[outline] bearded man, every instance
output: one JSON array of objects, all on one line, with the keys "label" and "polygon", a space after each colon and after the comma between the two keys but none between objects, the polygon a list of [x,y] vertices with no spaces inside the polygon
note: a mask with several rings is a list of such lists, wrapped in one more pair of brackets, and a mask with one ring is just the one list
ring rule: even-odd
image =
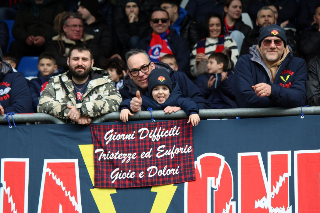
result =
[{"label": "bearded man", "polygon": [[272,24],[262,28],[258,40],[258,44],[250,48],[250,53],[239,58],[234,70],[234,89],[236,98],[238,103],[241,108],[284,107],[297,107],[306,105],[306,91],[307,69],[306,62],[300,58],[294,57],[291,49],[287,43],[287,38],[284,29],[276,25]]},{"label": "bearded man", "polygon": [[60,75],[52,77],[43,92],[39,100],[38,112],[46,113],[69,122],[81,124],[91,124],[91,118],[98,117],[105,114],[118,111],[118,107],[122,100],[121,96],[117,90],[116,90],[112,81],[109,77],[105,77],[99,74],[93,72],[92,68],[94,61],[92,58],[92,52],[83,44],[77,44],[71,48],[67,60],[69,71]]}]

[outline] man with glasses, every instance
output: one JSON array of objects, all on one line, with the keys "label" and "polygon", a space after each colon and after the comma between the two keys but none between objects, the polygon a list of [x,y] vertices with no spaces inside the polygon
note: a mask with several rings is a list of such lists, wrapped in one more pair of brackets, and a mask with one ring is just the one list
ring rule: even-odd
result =
[{"label": "man with glasses", "polygon": [[128,51],[126,58],[128,69],[128,75],[125,76],[124,87],[120,91],[123,100],[128,99],[132,99],[130,103],[130,107],[133,112],[141,111],[142,99],[140,98],[140,94],[144,94],[148,87],[148,76],[155,68],[160,69],[164,69],[168,71],[173,82],[178,81],[183,97],[190,97],[194,101],[195,101],[200,109],[208,108],[207,102],[204,97],[194,83],[182,72],[176,71],[172,71],[169,65],[159,62],[151,62],[148,55],[145,51],[137,49]]},{"label": "man with glasses", "polygon": [[188,14],[186,10],[181,7],[180,8],[179,2],[181,1],[173,0],[163,0],[161,6],[161,8],[167,11],[169,15],[170,22],[173,29],[175,29],[178,35],[180,35],[186,39],[189,45],[189,49],[192,50],[194,45],[199,41],[198,34],[198,30],[196,21],[191,18]]},{"label": "man with glasses", "polygon": [[181,36],[177,35],[175,31],[169,29],[170,23],[169,16],[167,11],[162,9],[158,9],[153,12],[151,16],[150,25],[153,30],[151,34],[139,41],[137,48],[145,50],[148,54],[151,61],[154,62],[159,62],[161,59],[161,57],[167,54],[171,54],[176,57],[179,69],[184,72],[188,75],[190,75],[190,66],[189,68],[190,60],[190,51],[186,39]]},{"label": "man with glasses", "polygon": [[[54,30],[54,18],[60,13],[64,11],[63,7],[58,1],[50,0],[45,1],[41,0],[32,0],[28,1],[24,1],[20,6],[19,10],[16,15],[14,26],[12,30],[12,34],[15,39],[10,46],[10,52],[14,54],[19,61],[23,56],[32,55],[40,55],[44,50],[45,45],[50,41],[52,37],[56,34]],[[7,50],[3,50],[4,52]]]},{"label": "man with glasses", "polygon": [[261,28],[257,46],[250,47],[250,54],[242,56],[238,59],[234,72],[234,89],[237,101],[240,107],[244,108],[277,107],[295,107],[304,106],[306,103],[306,91],[307,69],[305,61],[300,58],[294,57],[291,49],[287,44],[287,38],[284,29],[274,24]]},{"label": "man with glasses", "polygon": [[48,45],[46,49],[47,52],[51,52],[55,56],[57,64],[61,70],[68,71],[69,67],[67,63],[67,56],[71,47],[76,44],[82,43],[89,47],[92,51],[94,60],[98,63],[95,64],[99,68],[99,62],[101,59],[101,49],[99,46],[98,41],[94,40],[94,36],[84,32],[84,25],[82,19],[82,15],[78,13],[64,12],[58,15],[55,19],[55,28],[59,35],[53,37],[51,42]]}]

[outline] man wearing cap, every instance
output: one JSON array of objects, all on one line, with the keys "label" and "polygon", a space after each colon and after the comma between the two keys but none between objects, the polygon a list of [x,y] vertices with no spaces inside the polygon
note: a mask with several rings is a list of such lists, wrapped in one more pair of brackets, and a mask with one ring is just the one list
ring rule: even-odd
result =
[{"label": "man wearing cap", "polygon": [[[100,59],[105,58],[105,59],[110,57],[112,53],[112,45],[113,41],[112,36],[112,32],[110,28],[105,24],[104,23],[99,13],[98,12],[99,4],[97,0],[81,0],[78,4],[79,6],[78,11],[82,16],[84,20],[84,32],[90,35],[94,35],[94,40],[96,40],[100,48]],[[100,65],[102,61],[96,61],[96,65]]]},{"label": "man wearing cap", "polygon": [[242,56],[238,59],[234,72],[234,88],[237,101],[240,107],[245,108],[276,107],[298,107],[306,104],[306,91],[307,69],[305,61],[300,58],[294,57],[290,47],[287,44],[287,39],[284,29],[274,24],[261,28],[258,40],[258,45],[255,45],[250,48],[250,54]]}]

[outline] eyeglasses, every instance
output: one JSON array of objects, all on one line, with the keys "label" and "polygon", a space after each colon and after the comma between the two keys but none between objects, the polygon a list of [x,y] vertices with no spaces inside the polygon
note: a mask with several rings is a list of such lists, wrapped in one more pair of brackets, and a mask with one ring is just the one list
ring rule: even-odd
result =
[{"label": "eyeglasses", "polygon": [[85,28],[84,27],[83,25],[66,25],[67,27],[71,27],[72,29],[76,29],[77,27],[81,28]]},{"label": "eyeglasses", "polygon": [[283,42],[282,41],[281,39],[275,40],[266,39],[264,40],[263,41],[263,45],[268,47],[269,46],[272,44],[273,41],[276,46],[281,46]]},{"label": "eyeglasses", "polygon": [[149,64],[145,65],[147,64],[142,65],[140,68],[141,69],[137,69],[135,68],[131,70],[129,70],[130,74],[134,77],[138,76],[139,75],[139,71],[141,71],[143,73],[147,73],[149,71],[149,67],[151,63],[150,61]]},{"label": "eyeglasses", "polygon": [[158,24],[160,20],[163,24],[164,24],[168,22],[169,19],[165,18],[161,19],[154,19],[150,20],[155,24]]}]

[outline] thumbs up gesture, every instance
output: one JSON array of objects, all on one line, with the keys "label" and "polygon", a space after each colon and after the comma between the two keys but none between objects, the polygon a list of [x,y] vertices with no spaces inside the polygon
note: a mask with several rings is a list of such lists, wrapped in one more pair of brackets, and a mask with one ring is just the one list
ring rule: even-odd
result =
[{"label": "thumbs up gesture", "polygon": [[130,108],[132,112],[136,112],[141,111],[142,100],[139,89],[136,93],[136,97],[132,98],[132,100],[130,102]]}]

